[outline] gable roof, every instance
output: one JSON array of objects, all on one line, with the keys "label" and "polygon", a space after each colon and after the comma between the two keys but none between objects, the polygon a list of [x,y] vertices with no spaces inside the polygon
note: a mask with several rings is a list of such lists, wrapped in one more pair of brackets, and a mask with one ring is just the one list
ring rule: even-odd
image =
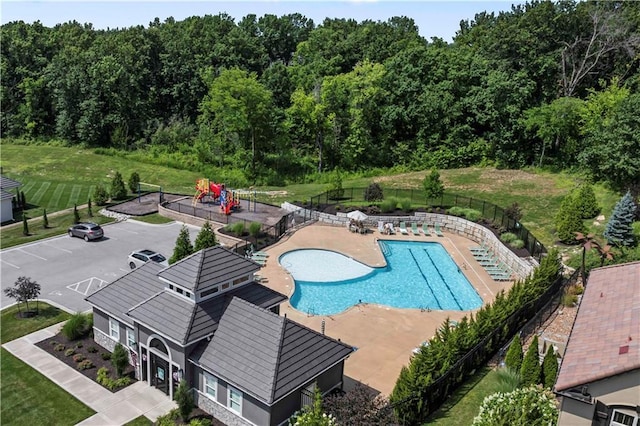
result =
[{"label": "gable roof", "polygon": [[158,276],[192,292],[196,292],[201,289],[233,280],[260,270],[260,265],[255,262],[221,246],[215,246],[197,252],[168,267],[157,275]]},{"label": "gable roof", "polygon": [[565,390],[640,368],[640,261],[594,269],[591,271],[568,342],[555,386],[556,392]]},{"label": "gable roof", "polygon": [[5,189],[3,190],[9,189],[16,188],[22,185],[21,184],[20,182],[19,182],[4,176],[0,175],[0,189]]},{"label": "gable roof", "polygon": [[14,195],[11,193],[7,192],[3,190],[0,190],[0,200],[4,200],[13,199]]},{"label": "gable roof", "polygon": [[235,297],[230,302],[219,323],[218,329],[204,350],[196,351],[192,356],[192,360],[211,372],[268,404],[272,404],[292,391],[307,383],[321,373],[349,356],[353,351],[352,347],[316,332],[292,321]]}]

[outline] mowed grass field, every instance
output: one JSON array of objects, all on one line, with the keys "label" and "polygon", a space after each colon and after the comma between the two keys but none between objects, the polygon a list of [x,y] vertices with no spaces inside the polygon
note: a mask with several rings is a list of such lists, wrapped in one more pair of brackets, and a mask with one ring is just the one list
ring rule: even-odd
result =
[{"label": "mowed grass field", "polygon": [[[216,176],[202,176],[200,173],[143,163],[120,157],[99,155],[85,149],[48,146],[14,145],[4,143],[2,147],[1,166],[5,175],[22,183],[22,190],[29,206],[26,212],[28,218],[41,217],[44,208],[50,213],[86,203],[96,186],[100,184],[108,189],[116,171],[120,172],[126,182],[133,171],[137,172],[143,182],[161,186],[163,191],[184,194],[193,194],[195,181],[201,177],[216,181]],[[536,170],[499,170],[492,168],[474,167],[439,171],[447,192],[487,201],[502,207],[507,207],[517,202],[523,210],[522,223],[540,240],[548,247],[555,243],[554,226],[554,217],[564,196],[584,180],[579,176],[566,173],[553,173]],[[284,187],[256,188],[259,200],[278,205],[284,201],[299,201],[306,200],[327,190],[328,184],[295,184]],[[428,170],[384,176],[344,178],[343,188],[364,188],[373,182],[378,182],[384,189],[407,188],[421,189],[423,180]],[[607,219],[620,196],[601,185],[595,185],[597,199],[602,207],[602,212]],[[601,236],[606,221],[598,225],[590,219],[587,224],[591,232]]]}]

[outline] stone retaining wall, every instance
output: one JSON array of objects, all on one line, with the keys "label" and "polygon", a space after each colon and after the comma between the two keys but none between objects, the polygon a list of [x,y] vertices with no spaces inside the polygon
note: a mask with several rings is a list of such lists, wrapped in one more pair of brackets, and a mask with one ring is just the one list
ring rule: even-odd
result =
[{"label": "stone retaining wall", "polygon": [[201,409],[210,414],[228,426],[256,426],[241,417],[231,412],[219,404],[213,401],[198,391],[194,389],[193,392],[195,404]]},{"label": "stone retaining wall", "polygon": [[[460,217],[435,213],[415,212],[414,215],[400,216],[377,216],[362,222],[368,227],[377,228],[379,220],[385,223],[393,223],[397,226],[399,222],[406,222],[409,226],[411,222],[433,227],[437,222],[443,231],[455,233],[485,246],[496,255],[499,261],[506,264],[520,279],[530,275],[538,264],[534,258],[520,258],[502,243],[494,233],[482,225],[472,222]],[[286,210],[309,216],[319,221],[330,225],[347,227],[350,221],[345,213],[339,212],[335,215],[302,208],[285,201],[280,207]]]}]

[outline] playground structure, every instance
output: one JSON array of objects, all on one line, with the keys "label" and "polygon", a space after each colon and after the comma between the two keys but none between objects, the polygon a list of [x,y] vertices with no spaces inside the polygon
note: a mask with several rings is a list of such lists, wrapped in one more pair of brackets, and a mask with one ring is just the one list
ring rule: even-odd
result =
[{"label": "playground structure", "polygon": [[213,203],[219,203],[222,212],[227,215],[240,208],[240,196],[232,190],[226,189],[224,183],[219,183],[211,182],[207,179],[200,179],[196,181],[196,192],[193,198],[192,203],[193,207],[197,205],[198,201],[203,202],[205,196],[209,196]]}]

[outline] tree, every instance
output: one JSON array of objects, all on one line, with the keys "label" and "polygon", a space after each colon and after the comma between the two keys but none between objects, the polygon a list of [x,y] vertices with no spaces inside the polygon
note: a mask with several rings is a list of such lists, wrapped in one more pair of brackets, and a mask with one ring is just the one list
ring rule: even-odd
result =
[{"label": "tree", "polygon": [[210,223],[207,219],[204,224],[197,236],[195,242],[193,250],[195,253],[203,249],[211,247],[217,245],[217,239],[215,233],[211,227]]},{"label": "tree", "polygon": [[29,230],[28,226],[27,217],[25,213],[23,211],[23,235],[25,236],[29,236]]},{"label": "tree", "polygon": [[322,409],[322,397],[320,389],[316,386],[314,389],[314,400],[312,405],[306,406],[299,412],[293,415],[289,422],[289,426],[334,426],[336,423],[332,416],[325,414]]},{"label": "tree", "polygon": [[548,349],[545,355],[542,366],[542,383],[544,387],[550,389],[554,386],[556,378],[558,371],[558,359],[554,349],[553,345],[549,345]]},{"label": "tree", "polygon": [[137,193],[139,188],[140,178],[138,173],[136,172],[132,172],[128,181],[128,189],[129,187],[131,193]]},{"label": "tree", "polygon": [[117,377],[122,377],[126,367],[129,362],[128,355],[126,350],[120,343],[116,343],[113,352],[111,356],[111,362],[116,371]]},{"label": "tree", "polygon": [[473,420],[472,426],[483,426],[534,425],[539,426],[556,424],[558,416],[558,404],[554,394],[550,390],[535,386],[523,387],[508,393],[495,393],[488,396],[483,400],[479,413]]},{"label": "tree", "polygon": [[574,192],[566,195],[562,202],[559,210],[556,215],[555,220],[556,233],[560,241],[567,244],[576,243],[575,236],[577,232],[584,233],[585,231],[585,226],[582,219],[582,215],[580,210]]},{"label": "tree", "polygon": [[541,375],[541,369],[538,351],[538,336],[535,335],[524,357],[521,368],[522,385],[536,385],[540,383]]},{"label": "tree", "polygon": [[632,247],[635,243],[635,239],[633,229],[633,224],[637,207],[629,191],[628,190],[615,206],[611,216],[605,228],[604,235],[609,244],[619,247]]},{"label": "tree", "polygon": [[431,169],[430,174],[426,175],[423,181],[423,187],[425,191],[427,199],[436,199],[440,197],[444,194],[444,185],[441,181],[439,172],[435,169]]},{"label": "tree", "polygon": [[329,198],[335,200],[340,200],[344,194],[343,181],[342,175],[339,169],[337,167],[332,173],[330,177],[329,190]]},{"label": "tree", "polygon": [[516,335],[512,341],[507,351],[505,358],[505,363],[507,367],[517,372],[520,371],[523,359],[523,351],[520,336]]},{"label": "tree", "polygon": [[517,222],[519,222],[523,215],[522,210],[523,209],[519,206],[517,202],[514,202],[513,204],[505,209],[505,215],[511,219],[512,219]]},{"label": "tree", "polygon": [[104,186],[102,184],[98,184],[95,188],[93,195],[93,197],[95,201],[97,206],[102,206],[106,205],[109,197],[108,193]]},{"label": "tree", "polygon": [[592,186],[588,184],[584,184],[580,186],[576,195],[577,207],[581,214],[581,219],[590,219],[596,217],[600,211],[600,207],[597,202],[596,196]]},{"label": "tree", "polygon": [[87,205],[87,212],[89,218],[93,217],[92,206],[91,198],[88,198]]},{"label": "tree", "polygon": [[363,197],[365,201],[372,202],[379,201],[383,201],[384,197],[383,191],[381,187],[378,183],[374,182],[374,183],[369,184],[369,186],[365,189]]},{"label": "tree", "polygon": [[74,223],[77,224],[80,222],[80,216],[77,208],[77,204],[74,204],[73,214],[74,218]]},{"label": "tree", "polygon": [[27,203],[25,195],[23,191],[20,191],[21,205],[21,207],[23,211],[27,209]]},{"label": "tree", "polygon": [[169,264],[175,263],[190,255],[195,251],[191,242],[189,232],[186,226],[187,225],[183,225],[177,238],[176,243],[173,254],[169,260]]},{"label": "tree", "polygon": [[389,426],[398,424],[393,411],[391,408],[387,399],[381,396],[366,386],[358,382],[354,388],[343,395],[333,395],[326,398],[324,402],[324,407],[327,413],[331,415],[338,424],[351,425]]},{"label": "tree", "polygon": [[118,200],[126,198],[127,193],[122,176],[119,172],[116,171],[111,183],[110,195],[113,200]]},{"label": "tree", "polygon": [[6,296],[15,299],[18,303],[18,308],[20,313],[20,303],[26,303],[26,311],[29,312],[29,300],[37,299],[41,290],[41,286],[36,281],[32,281],[30,277],[21,276],[14,282],[14,287],[7,288],[3,289]]},{"label": "tree", "polygon": [[46,209],[44,209],[43,212],[43,228],[46,229],[48,228],[49,224],[47,216]]},{"label": "tree", "polygon": [[183,378],[179,384],[176,390],[175,395],[176,404],[178,405],[178,410],[183,421],[187,423],[190,415],[195,406],[192,393],[188,387],[187,383]]}]

